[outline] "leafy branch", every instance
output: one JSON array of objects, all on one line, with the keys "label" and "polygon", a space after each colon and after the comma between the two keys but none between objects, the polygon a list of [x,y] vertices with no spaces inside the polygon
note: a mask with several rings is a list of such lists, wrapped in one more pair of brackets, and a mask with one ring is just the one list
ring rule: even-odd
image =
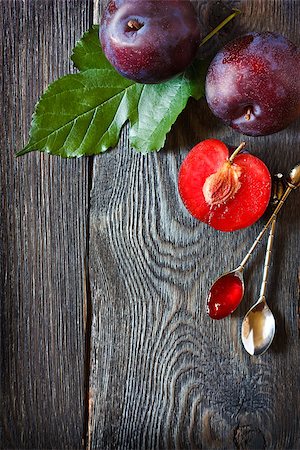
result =
[{"label": "leafy branch", "polygon": [[[160,84],[138,84],[121,76],[110,64],[102,51],[99,39],[99,26],[94,25],[75,46],[71,58],[81,73],[64,76],[50,85],[37,104],[32,118],[29,141],[25,147],[16,154],[20,156],[35,150],[63,157],[77,157],[102,153],[117,145],[122,127],[126,122],[130,123],[129,139],[131,147],[139,152],[144,153],[160,150],[164,145],[166,136],[191,97],[197,100],[204,96],[204,84],[208,62],[197,60],[183,73],[172,79]],[[240,12],[235,11],[203,40],[201,45],[215,34],[230,20]]]}]

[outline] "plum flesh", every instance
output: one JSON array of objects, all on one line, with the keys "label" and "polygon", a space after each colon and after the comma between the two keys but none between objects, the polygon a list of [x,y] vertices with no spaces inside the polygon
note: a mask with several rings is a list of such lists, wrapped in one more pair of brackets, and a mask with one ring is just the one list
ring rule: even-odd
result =
[{"label": "plum flesh", "polygon": [[141,83],[158,83],[166,80],[182,72],[195,58],[200,41],[200,27],[195,9],[189,0],[172,0],[168,1],[158,0],[152,1],[132,0],[127,2],[117,1],[110,1],[103,14],[100,27],[100,39],[104,53],[110,62],[122,76]]},{"label": "plum flesh", "polygon": [[253,136],[266,135],[277,132],[285,128],[300,115],[300,51],[294,44],[280,34],[269,32],[262,33],[250,33],[235,40],[226,45],[214,58],[209,68],[206,79],[206,96],[208,104],[213,113],[233,128],[244,134]]}]

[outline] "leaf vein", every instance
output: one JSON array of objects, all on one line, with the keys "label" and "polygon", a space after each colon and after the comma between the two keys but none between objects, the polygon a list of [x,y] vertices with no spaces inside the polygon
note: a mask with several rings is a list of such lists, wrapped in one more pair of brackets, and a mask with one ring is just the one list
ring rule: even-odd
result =
[{"label": "leaf vein", "polygon": [[[54,130],[50,133],[48,135],[44,136],[40,139],[32,144],[27,146],[26,149],[28,150],[35,147],[37,145],[47,139],[53,134],[58,132],[71,123],[76,121],[78,118],[82,117],[87,114],[96,109],[102,107],[112,100],[113,99],[121,95],[133,86],[133,84],[129,86],[128,86],[124,89],[116,94],[105,101],[94,107],[80,114],[74,118],[73,118],[66,123]],[[49,113],[42,114],[41,112],[40,117],[44,116]]]}]

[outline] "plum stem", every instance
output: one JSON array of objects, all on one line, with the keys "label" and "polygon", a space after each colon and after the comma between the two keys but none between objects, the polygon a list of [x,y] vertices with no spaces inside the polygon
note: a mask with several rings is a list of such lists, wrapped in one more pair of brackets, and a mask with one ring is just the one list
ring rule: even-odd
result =
[{"label": "plum stem", "polygon": [[253,110],[249,107],[246,112],[245,117],[244,115],[245,120],[249,121],[251,117],[252,111]]},{"label": "plum stem", "polygon": [[233,12],[233,13],[226,18],[203,39],[200,44],[199,47],[203,45],[216,34],[229,22],[233,19],[238,15],[242,13],[241,12],[240,10],[236,8],[232,8]]},{"label": "plum stem", "polygon": [[234,159],[239,152],[245,147],[246,143],[247,142],[242,142],[235,150],[232,154],[228,160],[230,164],[232,164]]},{"label": "plum stem", "polygon": [[136,30],[138,30],[143,27],[143,24],[140,23],[136,20],[131,19],[131,20],[128,21],[127,25],[130,29],[138,31]]}]

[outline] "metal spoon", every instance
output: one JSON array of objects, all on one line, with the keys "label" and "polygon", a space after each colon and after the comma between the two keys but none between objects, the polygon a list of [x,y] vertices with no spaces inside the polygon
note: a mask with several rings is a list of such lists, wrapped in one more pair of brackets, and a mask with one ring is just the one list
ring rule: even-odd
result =
[{"label": "metal spoon", "polygon": [[264,353],[270,346],[273,340],[275,332],[275,319],[270,309],[267,304],[265,295],[271,255],[274,237],[276,218],[275,218],[272,223],[268,240],[264,267],[263,278],[261,286],[260,295],[258,300],[247,313],[244,318],[242,324],[241,336],[244,347],[250,355],[259,355]]},{"label": "metal spoon", "polygon": [[[250,355],[260,355],[267,351],[273,340],[275,333],[275,319],[270,309],[267,304],[265,295],[271,255],[274,237],[276,221],[276,215],[271,226],[267,247],[264,267],[263,278],[261,286],[260,295],[258,300],[250,309],[245,316],[242,323],[241,336],[244,347]],[[288,183],[288,190],[299,187],[299,178],[297,183],[297,175],[299,177],[299,173],[297,174],[297,166],[292,171]]]},{"label": "metal spoon", "polygon": [[285,201],[292,190],[297,189],[300,185],[300,163],[298,163],[291,171],[288,178],[287,183],[288,186],[273,213],[253,243],[251,247],[246,255],[240,264],[237,268],[225,273],[216,279],[213,284],[209,292],[207,299],[207,304],[210,299],[211,292],[216,283],[220,281],[223,277],[227,277],[228,275],[232,275],[238,277],[241,282],[241,296],[240,300],[236,302],[235,308],[230,311],[227,315],[231,314],[238,306],[242,299],[244,294],[244,281],[243,272],[245,267],[253,252],[257,246],[261,241],[265,233],[273,222],[273,221],[277,216]]}]

